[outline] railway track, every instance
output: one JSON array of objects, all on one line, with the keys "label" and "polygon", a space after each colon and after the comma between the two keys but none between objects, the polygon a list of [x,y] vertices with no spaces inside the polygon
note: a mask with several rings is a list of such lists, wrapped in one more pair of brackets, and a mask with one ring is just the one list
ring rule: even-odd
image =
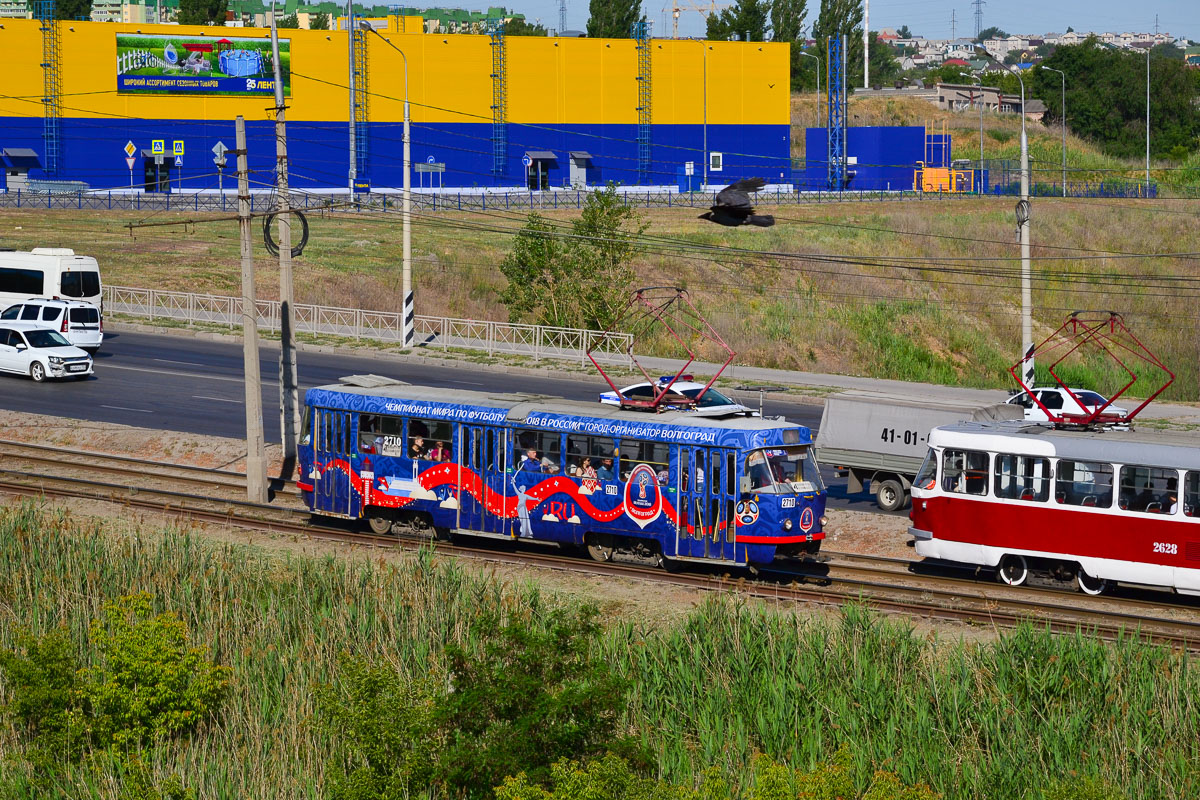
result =
[{"label": "railway track", "polygon": [[[978,580],[959,577],[928,580],[929,576],[909,572],[904,560],[833,552],[826,564],[803,563],[793,570],[763,569],[756,578],[740,570],[735,574],[716,565],[688,573],[672,574],[654,567],[616,562],[601,563],[537,546],[463,537],[453,542],[437,542],[438,552],[479,560],[516,564],[583,574],[657,581],[708,591],[734,591],[744,596],[836,607],[858,601],[878,610],[935,620],[950,620],[993,628],[1009,628],[1029,619],[1060,632],[1086,631],[1110,640],[1135,631],[1147,640],[1200,652],[1200,622],[1162,617],[1176,608],[1146,602],[1136,606],[1142,613],[1117,609],[1081,596],[1069,597],[1053,591],[1053,602],[1028,589],[1011,589],[990,583],[986,592]],[[285,505],[262,505],[234,499],[90,479],[4,469],[0,471],[0,492],[17,495],[97,500],[189,520],[259,531],[290,534],[357,546],[409,550],[430,545],[427,537],[382,536],[331,524],[313,524],[306,509],[284,497]]]}]

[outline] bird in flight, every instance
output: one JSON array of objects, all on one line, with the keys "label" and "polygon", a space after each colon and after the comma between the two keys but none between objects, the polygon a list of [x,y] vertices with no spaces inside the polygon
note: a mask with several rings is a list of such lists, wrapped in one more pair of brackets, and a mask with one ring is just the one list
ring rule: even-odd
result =
[{"label": "bird in flight", "polygon": [[763,178],[748,178],[736,182],[724,188],[717,195],[711,210],[698,217],[726,226],[754,225],[760,227],[770,227],[776,222],[772,215],[756,215],[750,196],[750,192],[756,192],[766,186]]}]

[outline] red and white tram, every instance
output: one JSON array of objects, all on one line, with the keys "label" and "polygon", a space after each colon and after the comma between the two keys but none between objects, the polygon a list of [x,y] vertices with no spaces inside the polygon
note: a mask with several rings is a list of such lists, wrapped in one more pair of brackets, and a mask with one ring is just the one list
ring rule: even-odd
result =
[{"label": "red and white tram", "polygon": [[1065,430],[1022,422],[961,423],[934,429],[929,436],[930,449],[912,489],[911,533],[919,556],[996,567],[998,580],[1020,586],[1035,572],[1074,579],[1082,592],[1098,595],[1116,581],[1173,588],[1181,593],[1200,595],[1200,436],[1181,432]]}]

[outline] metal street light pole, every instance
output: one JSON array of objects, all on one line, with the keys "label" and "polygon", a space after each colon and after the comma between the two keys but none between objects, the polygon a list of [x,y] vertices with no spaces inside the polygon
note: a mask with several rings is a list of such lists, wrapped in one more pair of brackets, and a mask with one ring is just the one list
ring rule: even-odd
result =
[{"label": "metal street light pole", "polygon": [[414,302],[411,269],[411,155],[409,74],[406,54],[382,35],[367,20],[360,20],[358,24],[361,30],[372,32],[386,44],[401,55],[404,69],[403,142],[402,240],[402,290],[404,307],[403,312],[403,347],[413,347],[414,331]]},{"label": "metal street light pole", "polygon": [[707,147],[707,53],[712,47],[702,40],[702,54],[703,58],[702,67],[702,123],[703,172],[701,192],[708,192],[708,170],[710,163],[710,157]]},{"label": "metal street light pole", "polygon": [[821,127],[820,122],[820,101],[821,97],[820,88],[820,76],[821,62],[818,56],[803,51],[799,51],[800,56],[811,58],[817,62],[816,71],[816,123],[815,127]]},{"label": "metal street light pole", "polygon": [[346,0],[346,13],[348,41],[348,55],[349,121],[349,159],[348,182],[349,196],[352,204],[355,198],[355,186],[357,179],[357,148],[355,123],[356,107],[355,90],[356,92],[355,68],[354,15],[353,0]]},{"label": "metal street light pole", "polygon": [[1146,197],[1149,197],[1150,185],[1150,54],[1151,48],[1146,48],[1146,118],[1145,123],[1146,133],[1145,160],[1146,182]]},{"label": "metal street light pole", "polygon": [[1052,68],[1042,67],[1043,70],[1058,73],[1062,80],[1061,122],[1062,132],[1062,197],[1067,197],[1066,179],[1065,121],[1066,114],[1065,103],[1065,73],[1060,70]]}]

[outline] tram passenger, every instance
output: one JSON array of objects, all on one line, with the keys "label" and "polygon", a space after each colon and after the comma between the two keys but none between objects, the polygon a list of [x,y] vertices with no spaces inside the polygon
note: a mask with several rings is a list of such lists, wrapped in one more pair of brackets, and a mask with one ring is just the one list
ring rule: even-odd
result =
[{"label": "tram passenger", "polygon": [[436,441],[428,454],[429,459],[438,462],[451,460],[451,452],[444,442]]},{"label": "tram passenger", "polygon": [[411,442],[409,457],[415,460],[427,458],[427,454],[425,442],[423,436],[414,436]]},{"label": "tram passenger", "polygon": [[597,479],[607,481],[614,481],[615,477],[612,457],[603,457],[600,466],[596,471],[596,475]]},{"label": "tram passenger", "polygon": [[544,471],[542,461],[538,459],[536,448],[528,448],[525,453],[518,467],[518,472],[542,473]]},{"label": "tram passenger", "polygon": [[379,417],[375,415],[364,414],[360,420],[359,449],[361,453],[376,454],[380,452],[382,443],[382,436],[377,434],[379,427]]},{"label": "tram passenger", "polygon": [[747,467],[751,481],[751,489],[761,489],[771,486],[773,482],[772,477],[772,473],[768,465],[765,455],[760,451],[753,451],[747,459]]}]

